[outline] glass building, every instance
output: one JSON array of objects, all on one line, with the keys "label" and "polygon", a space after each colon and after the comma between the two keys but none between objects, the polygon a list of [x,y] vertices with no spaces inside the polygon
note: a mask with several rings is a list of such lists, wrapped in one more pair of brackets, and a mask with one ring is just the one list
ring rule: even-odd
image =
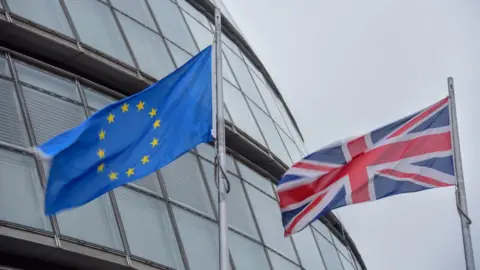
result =
[{"label": "glass building", "polygon": [[[213,3],[205,0],[0,0],[0,269],[218,269],[218,242],[216,186],[213,176],[213,148],[206,144],[200,145],[161,170],[131,184],[118,188],[82,207],[50,217],[43,215],[43,191],[46,181],[44,164],[35,156],[32,147],[67,129],[74,127],[95,111],[121,98],[139,91],[174,70],[212,42]],[[226,9],[222,6],[225,17],[223,23],[224,84],[227,122],[228,172],[231,188],[228,198],[229,248],[232,269],[287,269],[339,270],[366,269],[357,249],[339,221],[331,214],[292,237],[284,238],[274,184],[291,163],[306,154],[299,130],[281,95],[260,61],[248,44]]]}]

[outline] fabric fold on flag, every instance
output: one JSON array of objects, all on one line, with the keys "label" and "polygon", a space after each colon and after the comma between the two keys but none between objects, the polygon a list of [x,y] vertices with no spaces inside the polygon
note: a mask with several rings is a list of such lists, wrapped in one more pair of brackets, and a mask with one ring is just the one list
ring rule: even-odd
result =
[{"label": "fabric fold on flag", "polygon": [[285,237],[299,231],[330,211],[343,206],[375,200],[395,195],[454,185],[456,181],[454,170],[449,99],[448,97],[427,108],[409,116],[359,137],[332,144],[309,155],[296,163],[283,175],[276,188],[279,198]]},{"label": "fabric fold on flag", "polygon": [[45,194],[45,214],[50,215],[63,210],[83,205],[117,187],[144,177],[160,169],[199,144],[212,141],[212,47],[209,46],[171,74],[140,92],[107,106],[94,114],[78,126],[51,139],[35,149],[49,164],[48,181]]}]

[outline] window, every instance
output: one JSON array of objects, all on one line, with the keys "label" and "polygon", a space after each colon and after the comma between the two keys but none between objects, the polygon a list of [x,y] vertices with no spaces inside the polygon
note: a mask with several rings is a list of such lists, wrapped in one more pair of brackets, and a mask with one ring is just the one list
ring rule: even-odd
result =
[{"label": "window", "polygon": [[146,3],[144,0],[134,0],[136,1],[128,0],[111,0],[112,5],[121,11],[140,22],[153,30],[157,31],[157,28]]},{"label": "window", "polygon": [[312,232],[310,225],[301,231],[297,233],[292,236],[294,240],[300,259],[302,266],[307,269],[325,270],[325,268]]},{"label": "window", "polygon": [[241,129],[261,144],[265,146],[266,144],[254,119],[246,102],[244,97],[241,92],[224,80],[223,84],[224,88],[224,95],[225,101],[230,113],[232,114],[233,120],[236,126]]},{"label": "window", "polygon": [[119,20],[123,27],[128,40],[136,57],[141,70],[149,74],[158,79],[162,78],[174,70],[174,66],[163,41],[162,37],[154,32],[144,27],[136,22],[125,16],[117,13]]},{"label": "window", "polygon": [[212,32],[210,31],[187,14],[185,14],[185,19],[195,39],[200,50],[202,50],[210,45],[212,45],[214,37]]},{"label": "window", "polygon": [[153,173],[139,180],[135,180],[135,181],[130,184],[132,184],[148,190],[152,192],[157,195],[159,195],[163,197],[163,193],[161,189],[160,185],[156,172]]},{"label": "window", "polygon": [[294,261],[297,261],[293,246],[290,238],[281,237],[284,235],[284,231],[281,220],[281,215],[279,206],[277,202],[271,198],[265,195],[253,187],[247,185],[247,190],[250,199],[264,240],[267,245],[275,249],[289,258]]},{"label": "window", "polygon": [[351,258],[349,256],[349,252],[346,246],[341,242],[340,241],[335,235],[332,235],[333,239],[333,241],[338,250],[347,258]]},{"label": "window", "polygon": [[228,237],[229,245],[235,266],[235,269],[241,270],[264,269],[270,269],[268,262],[266,258],[265,251],[263,247],[259,244],[252,241],[236,233],[229,229]]},{"label": "window", "polygon": [[210,191],[214,204],[215,210],[219,209],[218,208],[218,192],[217,183],[215,182],[214,175],[214,168],[213,164],[204,160],[201,160],[202,167],[206,178],[208,187]]},{"label": "window", "polygon": [[333,245],[317,232],[315,231],[314,230],[314,234],[318,244],[323,258],[326,266],[328,270],[343,270],[343,268],[339,258],[339,253],[338,255],[337,251]]},{"label": "window", "polygon": [[292,163],[289,155],[272,120],[269,116],[268,116],[258,107],[249,100],[251,109],[261,128],[264,136],[268,143],[273,154],[274,154],[278,157],[288,165]]},{"label": "window", "polygon": [[214,162],[215,154],[215,149],[211,145],[204,143],[197,145],[197,150],[199,155],[213,162]]},{"label": "window", "polygon": [[106,194],[80,207],[71,209],[57,215],[60,231],[61,234],[69,236],[89,242],[119,250],[124,250],[114,213],[108,195]]},{"label": "window", "polygon": [[270,250],[268,250],[268,251],[272,264],[274,270],[300,270],[301,268]]},{"label": "window", "polygon": [[77,87],[75,83],[51,74],[47,73],[35,68],[31,67],[19,62],[15,62],[15,67],[17,71],[20,80],[29,84],[43,89],[58,95],[80,102],[80,98]]},{"label": "window", "polygon": [[190,53],[194,54],[198,51],[188,28],[178,6],[173,3],[169,0],[149,0],[150,4],[164,36],[171,40]]},{"label": "window", "polygon": [[0,76],[2,76],[11,77],[11,76],[7,59],[1,54],[0,55]]},{"label": "window", "polygon": [[177,242],[175,239],[171,221],[165,203],[161,201],[147,196],[123,187],[121,187],[115,190],[116,198],[128,241],[132,254],[177,269],[184,269]]},{"label": "window", "polygon": [[184,10],[206,27],[209,28],[209,22],[205,16],[200,12],[184,0],[177,0],[178,5]]},{"label": "window", "polygon": [[242,55],[240,50],[236,44],[234,44],[234,42],[226,35],[224,34],[223,33],[221,38],[224,43],[235,53],[239,56]]},{"label": "window", "polygon": [[113,15],[109,7],[95,0],[84,0],[80,1],[76,0],[66,0],[65,2],[71,15],[73,21],[80,36],[81,41],[122,61],[132,66],[133,66],[133,62],[117,25],[113,17]]},{"label": "window", "polygon": [[83,107],[50,96],[28,87],[22,87],[30,117],[33,127],[37,143],[41,144],[56,135],[72,128],[78,125],[85,120],[85,113]]},{"label": "window", "polygon": [[287,136],[283,130],[281,130],[277,125],[277,127],[284,142],[291,157],[293,162],[299,161],[303,156],[301,154],[298,148],[295,144],[290,137]]},{"label": "window", "polygon": [[111,98],[97,92],[84,88],[85,95],[86,97],[86,101],[88,106],[94,109],[99,110],[111,104],[115,103],[115,100]]},{"label": "window", "polygon": [[327,239],[331,242],[333,241],[332,238],[330,231],[327,226],[320,221],[317,221],[312,223],[313,228],[317,230],[320,233]]},{"label": "window", "polygon": [[0,219],[3,220],[28,226],[48,231],[52,231],[50,220],[44,215],[43,206],[43,192],[38,175],[34,159],[27,156],[0,149]]},{"label": "window", "polygon": [[190,268],[192,270],[219,269],[218,252],[218,228],[216,224],[179,208],[175,207],[174,208],[175,219],[178,225],[182,241],[188,260]]},{"label": "window", "polygon": [[5,142],[21,146],[26,146],[29,144],[24,123],[21,114],[14,87],[13,83],[2,79],[0,79],[0,140]]},{"label": "window", "polygon": [[208,198],[207,192],[198,164],[196,156],[190,153],[187,153],[166,166],[161,171],[166,186],[169,194],[172,199],[198,210],[206,214],[211,215],[213,214],[210,202]]},{"label": "window", "polygon": [[228,61],[231,66],[234,73],[235,74],[242,91],[248,96],[259,106],[264,110],[266,110],[265,106],[256,87],[250,74],[245,63],[229,49],[224,46],[223,51]]},{"label": "window", "polygon": [[268,179],[262,176],[253,170],[242,163],[238,161],[238,163],[243,180],[244,179],[248,182],[255,186],[269,195],[273,197],[275,197],[274,191],[271,184],[271,180]]},{"label": "window", "polygon": [[37,0],[33,1],[29,0],[8,0],[8,5],[11,11],[29,20],[47,27],[58,32],[68,36],[73,37],[72,31],[67,20],[59,1],[57,0]]},{"label": "window", "polygon": [[238,84],[233,74],[229,64],[228,63],[224,54],[222,54],[222,74],[225,79],[238,88]]},{"label": "window", "polygon": [[228,173],[228,176],[230,184],[230,191],[227,197],[227,203],[229,210],[230,215],[227,215],[228,223],[232,226],[249,235],[258,240],[259,240],[257,229],[254,222],[253,216],[248,203],[245,192],[240,179],[232,174]]},{"label": "window", "polygon": [[344,256],[340,254],[340,258],[343,266],[345,270],[355,270],[355,269],[351,262],[348,261]]},{"label": "window", "polygon": [[192,58],[192,56],[177,46],[167,40],[166,43],[170,50],[172,54],[177,67],[179,67],[186,63],[187,62]]}]

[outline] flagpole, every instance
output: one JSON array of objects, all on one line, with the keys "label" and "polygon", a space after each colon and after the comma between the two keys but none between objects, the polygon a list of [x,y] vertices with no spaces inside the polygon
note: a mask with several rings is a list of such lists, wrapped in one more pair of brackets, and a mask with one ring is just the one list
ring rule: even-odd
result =
[{"label": "flagpole", "polygon": [[215,120],[216,124],[216,129],[214,133],[216,137],[215,144],[217,160],[215,168],[218,181],[218,207],[219,243],[219,270],[229,270],[229,260],[227,238],[228,229],[227,220],[226,189],[226,177],[225,173],[226,169],[225,125],[224,116],[223,88],[222,63],[221,36],[221,12],[217,5],[215,5],[215,33],[214,38],[215,60],[214,77],[215,75],[215,90],[216,94],[213,108],[216,109],[216,116]]},{"label": "flagpole", "polygon": [[470,225],[471,221],[468,217],[468,211],[465,188],[460,148],[458,126],[457,121],[455,97],[454,89],[453,78],[449,76],[448,81],[448,85],[450,104],[450,116],[452,127],[452,138],[454,155],[455,169],[455,173],[457,180],[457,187],[456,192],[458,208],[460,216],[462,233],[466,268],[468,270],[475,270],[475,266],[470,229]]}]

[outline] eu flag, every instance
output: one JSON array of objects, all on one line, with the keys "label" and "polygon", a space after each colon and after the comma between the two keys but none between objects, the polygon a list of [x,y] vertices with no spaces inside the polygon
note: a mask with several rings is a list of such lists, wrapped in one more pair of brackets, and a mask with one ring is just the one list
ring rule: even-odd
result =
[{"label": "eu flag", "polygon": [[45,197],[45,214],[50,215],[62,210],[83,205],[117,187],[141,178],[163,167],[200,143],[212,141],[212,80],[211,45],[171,74],[142,91],[110,105],[99,111],[78,126],[55,137],[37,147],[38,153],[49,159],[50,167]]}]

